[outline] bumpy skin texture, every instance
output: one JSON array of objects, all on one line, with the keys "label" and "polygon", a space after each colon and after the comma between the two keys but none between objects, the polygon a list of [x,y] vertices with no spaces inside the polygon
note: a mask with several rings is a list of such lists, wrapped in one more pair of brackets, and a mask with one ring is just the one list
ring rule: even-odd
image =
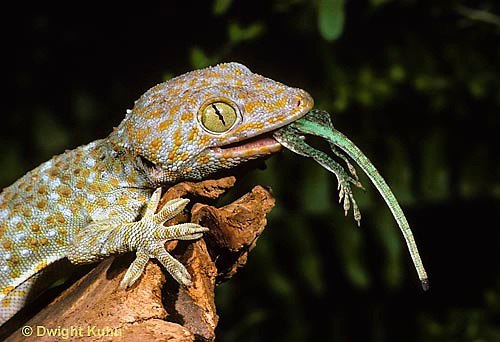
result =
[{"label": "bumpy skin texture", "polygon": [[[137,102],[118,127],[106,138],[58,155],[28,173],[0,193],[0,325],[7,320],[23,306],[38,288],[37,280],[49,264],[66,257],[75,264],[95,261],[114,253],[136,251],[137,258],[131,265],[121,284],[123,288],[129,286],[139,278],[146,263],[151,258],[157,258],[179,283],[188,285],[191,279],[184,266],[170,256],[163,248],[164,241],[171,239],[195,239],[200,237],[205,228],[189,223],[164,228],[163,223],[183,210],[188,200],[179,199],[169,202],[161,212],[155,214],[160,194],[158,187],[186,180],[200,180],[217,171],[230,168],[248,160],[268,155],[279,150],[282,146],[271,138],[250,139],[279,128],[305,115],[313,107],[313,100],[305,91],[287,86],[253,73],[242,64],[229,63],[187,73],[150,89]],[[202,122],[208,106],[213,119],[225,130],[216,132]],[[231,123],[220,113],[225,107],[234,111]]]}]

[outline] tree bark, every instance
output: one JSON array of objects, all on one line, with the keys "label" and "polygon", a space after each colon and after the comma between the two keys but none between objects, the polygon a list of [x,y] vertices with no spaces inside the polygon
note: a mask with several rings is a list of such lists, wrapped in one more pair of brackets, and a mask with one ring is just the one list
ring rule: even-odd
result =
[{"label": "tree bark", "polygon": [[[119,284],[128,266],[135,256],[131,253],[107,259],[61,294],[51,303],[25,324],[33,329],[32,336],[45,335],[41,340],[60,340],[64,333],[72,339],[83,336],[84,340],[143,341],[213,341],[219,317],[216,312],[214,291],[217,284],[228,280],[246,263],[248,254],[254,247],[266,224],[266,215],[274,205],[274,198],[269,191],[257,185],[251,191],[232,203],[221,208],[195,202],[190,210],[169,221],[167,225],[191,221],[211,229],[198,241],[170,241],[165,244],[166,249],[186,266],[192,277],[193,285],[188,287],[179,286],[154,259],[149,262],[142,277],[128,290],[119,290]],[[228,177],[215,180],[180,183],[168,189],[161,199],[160,208],[169,200],[180,197],[214,200],[234,185],[235,177]],[[9,337],[8,341],[20,341],[26,338],[20,328]],[[49,337],[48,328],[57,336]]]}]

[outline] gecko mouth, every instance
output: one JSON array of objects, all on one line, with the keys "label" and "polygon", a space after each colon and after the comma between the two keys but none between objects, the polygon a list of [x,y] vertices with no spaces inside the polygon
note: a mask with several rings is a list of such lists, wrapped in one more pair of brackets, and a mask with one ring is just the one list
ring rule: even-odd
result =
[{"label": "gecko mouth", "polygon": [[245,140],[217,147],[210,148],[211,151],[225,159],[232,158],[246,158],[244,159],[260,157],[271,154],[281,150],[282,146],[278,141],[274,139],[272,135],[274,131],[272,131]]}]

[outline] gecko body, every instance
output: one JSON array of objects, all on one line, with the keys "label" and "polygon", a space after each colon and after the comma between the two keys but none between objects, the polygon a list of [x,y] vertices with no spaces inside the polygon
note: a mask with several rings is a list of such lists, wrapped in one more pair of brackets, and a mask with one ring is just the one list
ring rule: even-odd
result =
[{"label": "gecko body", "polygon": [[158,259],[178,282],[186,285],[190,283],[190,277],[184,266],[164,251],[163,242],[173,239],[197,239],[207,229],[191,222],[164,228],[163,223],[182,211],[189,200],[176,199],[167,203],[162,211],[156,212],[162,186],[186,180],[200,180],[220,170],[231,168],[249,160],[265,156],[280,150],[281,145],[267,134],[300,118],[312,108],[313,100],[307,92],[287,86],[254,73],[241,64],[227,63],[187,73],[151,88],[135,104],[120,124],[109,136],[54,157],[28,173],[0,193],[0,324],[4,323],[25,305],[38,289],[37,281],[49,265],[65,257],[75,264],[94,262],[112,254],[135,250],[136,256],[121,283],[122,287],[129,287],[138,279],[150,257]]}]

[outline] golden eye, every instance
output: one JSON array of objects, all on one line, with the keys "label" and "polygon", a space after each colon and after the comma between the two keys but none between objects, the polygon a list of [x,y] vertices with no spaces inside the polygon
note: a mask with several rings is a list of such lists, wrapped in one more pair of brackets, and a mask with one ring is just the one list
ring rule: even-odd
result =
[{"label": "golden eye", "polygon": [[208,104],[202,108],[201,115],[201,123],[205,129],[211,132],[218,133],[222,133],[227,131],[233,126],[237,119],[237,113],[235,108],[229,104],[225,102],[220,101],[216,101]]}]

